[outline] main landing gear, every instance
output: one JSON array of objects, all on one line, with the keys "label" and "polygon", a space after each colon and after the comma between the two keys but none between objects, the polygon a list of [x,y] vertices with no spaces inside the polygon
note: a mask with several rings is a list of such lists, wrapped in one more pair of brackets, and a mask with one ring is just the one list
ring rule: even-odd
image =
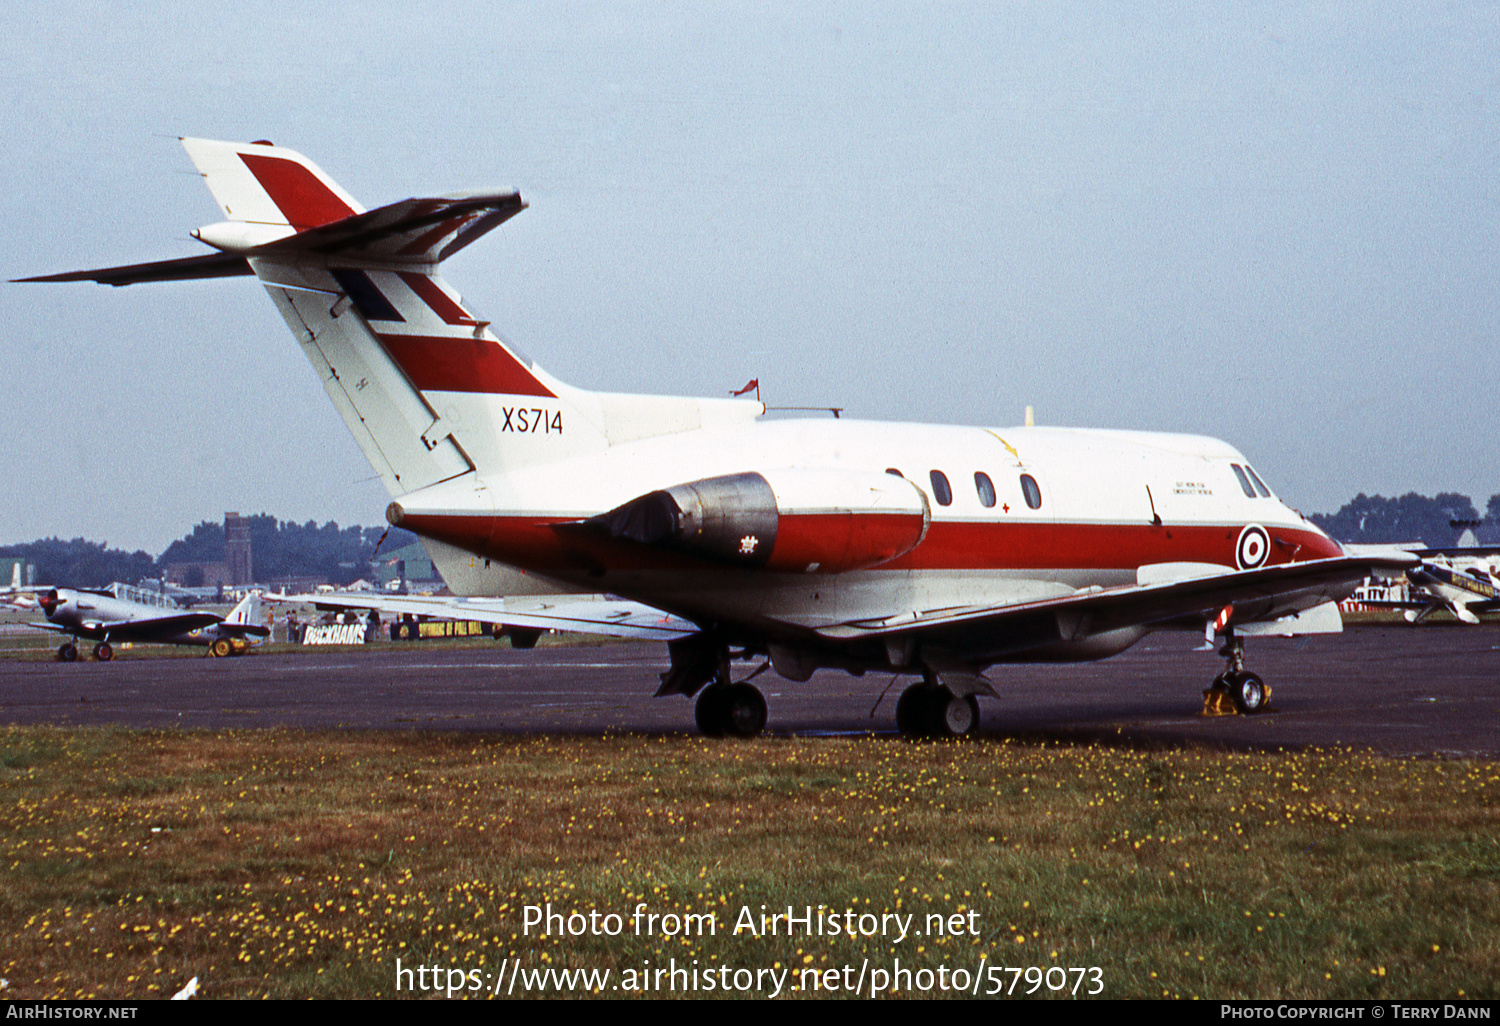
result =
[{"label": "main landing gear", "polygon": [[1214,716],[1239,714],[1250,715],[1267,711],[1272,689],[1257,675],[1244,668],[1244,641],[1230,632],[1218,654],[1226,658],[1226,668],[1204,692],[1204,715]]},{"label": "main landing gear", "polygon": [[705,736],[716,737],[728,736],[746,739],[758,736],[764,729],[767,719],[767,707],[763,694],[747,680],[736,683],[716,681],[701,690],[695,706],[695,722]]},{"label": "main landing gear", "polygon": [[[64,642],[57,651],[58,660],[64,662],[73,662],[78,660],[79,652],[76,639]],[[113,658],[113,648],[108,642],[102,641],[93,646],[92,654],[97,661],[106,662]]]},{"label": "main landing gear", "polygon": [[734,682],[731,675],[731,659],[728,646],[709,634],[697,634],[669,643],[673,666],[662,675],[657,697],[673,694],[698,695],[694,711],[696,725],[705,736],[716,737],[754,738],[763,731],[767,721],[767,707],[764,695],[748,682],[770,667],[768,661],[742,681]]},{"label": "main landing gear", "polygon": [[977,699],[973,694],[958,697],[934,680],[926,679],[905,689],[897,702],[896,715],[898,729],[907,738],[950,739],[972,734],[978,727],[980,716]]}]

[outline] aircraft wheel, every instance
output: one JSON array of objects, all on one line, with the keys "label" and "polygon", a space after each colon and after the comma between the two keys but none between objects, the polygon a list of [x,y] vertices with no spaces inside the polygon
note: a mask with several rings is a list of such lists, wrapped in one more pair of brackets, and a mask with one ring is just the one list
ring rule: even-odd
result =
[{"label": "aircraft wheel", "polygon": [[702,734],[709,737],[721,737],[725,734],[726,707],[725,694],[729,690],[727,685],[717,683],[711,684],[700,692],[694,708],[695,723]]},{"label": "aircraft wheel", "polygon": [[932,736],[937,712],[942,708],[937,705],[939,697],[946,700],[948,692],[944,689],[923,683],[916,683],[904,690],[897,702],[896,714],[897,726],[903,736],[910,738],[923,738]]},{"label": "aircraft wheel", "polygon": [[69,642],[60,646],[58,650],[58,660],[65,662],[69,662],[76,661],[78,656],[77,648],[73,643]]},{"label": "aircraft wheel", "polygon": [[754,738],[762,732],[767,720],[767,706],[763,695],[751,684],[741,683],[729,686],[723,700],[723,730],[731,736],[744,739]]},{"label": "aircraft wheel", "polygon": [[106,662],[111,660],[113,655],[112,647],[106,642],[100,642],[94,647],[93,652],[95,659],[101,662]]},{"label": "aircraft wheel", "polygon": [[233,647],[230,641],[224,638],[219,638],[214,641],[210,648],[210,653],[215,657],[227,657],[233,654]]},{"label": "aircraft wheel", "polygon": [[708,686],[700,694],[695,707],[695,722],[704,736],[715,737],[729,736],[746,739],[758,736],[764,729],[767,719],[767,706],[764,698],[757,688],[747,683],[731,684],[716,683]]},{"label": "aircraft wheel", "polygon": [[1263,711],[1267,702],[1268,692],[1262,680],[1255,674],[1247,671],[1228,675],[1227,683],[1235,706],[1241,714],[1248,715]]},{"label": "aircraft wheel", "polygon": [[542,633],[540,629],[510,628],[509,633],[512,649],[528,650],[535,647]]},{"label": "aircraft wheel", "polygon": [[980,716],[977,699],[973,694],[963,696],[948,696],[945,703],[940,696],[934,696],[933,719],[936,737],[955,738],[972,734],[978,727]]}]

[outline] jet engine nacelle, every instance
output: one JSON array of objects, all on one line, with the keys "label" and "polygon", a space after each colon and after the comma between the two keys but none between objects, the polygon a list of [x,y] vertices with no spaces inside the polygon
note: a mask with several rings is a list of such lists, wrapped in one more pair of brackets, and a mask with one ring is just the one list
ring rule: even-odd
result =
[{"label": "jet engine nacelle", "polygon": [[761,473],[746,473],[703,479],[648,493],[588,522],[613,537],[690,553],[734,565],[780,571],[832,573],[879,566],[912,550],[924,538],[930,514],[924,494],[910,482],[896,475],[791,468]]}]

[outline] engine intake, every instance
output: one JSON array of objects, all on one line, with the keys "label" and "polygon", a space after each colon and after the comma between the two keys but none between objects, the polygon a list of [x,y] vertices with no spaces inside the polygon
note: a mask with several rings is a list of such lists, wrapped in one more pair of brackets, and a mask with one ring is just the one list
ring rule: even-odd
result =
[{"label": "engine intake", "polygon": [[686,552],[731,565],[794,572],[833,573],[882,565],[912,550],[924,537],[929,516],[925,497],[913,484],[893,475],[855,472],[789,469],[763,473],[745,473],[704,479],[649,493],[588,521],[591,526],[615,538]]}]

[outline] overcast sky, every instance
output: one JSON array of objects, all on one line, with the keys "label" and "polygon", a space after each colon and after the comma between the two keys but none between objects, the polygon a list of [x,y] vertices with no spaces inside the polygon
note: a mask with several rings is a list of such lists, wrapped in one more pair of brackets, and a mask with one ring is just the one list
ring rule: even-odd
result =
[{"label": "overcast sky", "polygon": [[[447,264],[445,274],[499,331],[564,380],[586,388],[720,396],[757,376],[770,403],[840,405],[860,418],[1010,425],[1032,404],[1040,423],[1202,432],[1236,444],[1290,504],[1330,512],[1357,492],[1464,491],[1482,505],[1500,486],[1496,383],[1500,381],[1500,8],[1493,4],[1154,4],[667,4],[149,3],[5,3],[0,12],[0,276],[6,278],[205,253],[187,232],[220,216],[175,137],[266,138],[306,153],[367,206],[458,188],[519,187],[531,208]],[[0,457],[5,471],[0,543],[77,535],[155,554],[197,522],[229,511],[376,525],[388,500],[262,289],[244,279],[136,287],[0,284]]]}]

